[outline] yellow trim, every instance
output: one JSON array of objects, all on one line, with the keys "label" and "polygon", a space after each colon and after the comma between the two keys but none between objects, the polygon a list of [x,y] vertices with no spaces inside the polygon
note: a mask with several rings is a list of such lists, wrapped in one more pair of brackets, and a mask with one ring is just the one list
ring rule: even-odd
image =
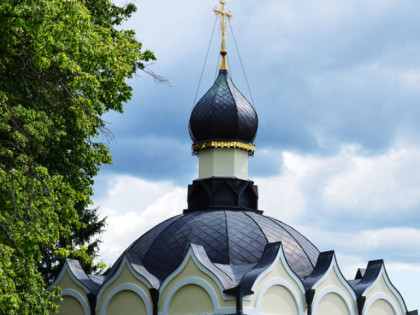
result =
[{"label": "yellow trim", "polygon": [[211,148],[235,148],[243,150],[250,152],[254,152],[255,150],[255,145],[249,144],[244,143],[236,141],[209,141],[209,142],[194,144],[192,146],[192,150],[194,151],[198,151]]}]

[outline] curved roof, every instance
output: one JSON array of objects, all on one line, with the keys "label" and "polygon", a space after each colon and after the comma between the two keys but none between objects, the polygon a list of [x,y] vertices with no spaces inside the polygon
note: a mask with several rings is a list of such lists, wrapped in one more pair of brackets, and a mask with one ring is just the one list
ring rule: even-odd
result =
[{"label": "curved roof", "polygon": [[258,125],[258,117],[254,108],[234,85],[229,75],[227,70],[220,70],[219,74],[213,85],[194,107],[192,111],[189,123],[189,130],[191,138],[194,143],[204,142],[217,140],[226,141],[238,141],[248,143],[252,143],[256,136]]},{"label": "curved roof", "polygon": [[[253,268],[261,258],[266,244],[281,241],[287,262],[293,271],[302,279],[312,272],[317,260],[320,251],[307,239],[291,227],[278,220],[250,211],[238,211],[226,210],[208,211],[204,210],[186,213],[171,218],[159,224],[147,232],[133,243],[125,252],[138,257],[145,268],[162,282],[172,272],[180,265],[191,243],[203,246],[211,262],[238,284],[244,274]],[[107,277],[112,276],[119,264],[121,257],[114,265]]]}]

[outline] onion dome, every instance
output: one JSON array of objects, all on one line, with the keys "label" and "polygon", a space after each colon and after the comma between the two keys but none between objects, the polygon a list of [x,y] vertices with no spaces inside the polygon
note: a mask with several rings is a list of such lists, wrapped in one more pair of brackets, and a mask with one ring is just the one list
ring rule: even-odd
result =
[{"label": "onion dome", "polygon": [[[236,283],[249,271],[256,266],[262,256],[265,247],[268,243],[281,242],[283,247],[286,259],[291,269],[302,279],[309,275],[313,270],[319,255],[317,248],[307,239],[291,227],[282,222],[270,217],[250,211],[218,210],[220,211],[202,211],[188,212],[171,218],[159,224],[147,232],[133,243],[125,252],[130,259],[136,259],[137,264],[141,263],[145,268],[161,282],[180,265],[190,245],[194,244],[203,246],[210,260],[214,264]],[[122,260],[123,254],[115,264],[107,277],[111,277]]]},{"label": "onion dome", "polygon": [[[188,188],[188,207],[183,214],[171,218],[159,224],[140,237],[125,250],[107,275],[107,280],[113,275],[125,257],[134,265],[146,272],[161,283],[181,265],[187,252],[192,245],[202,246],[208,259],[209,268],[212,263],[237,286],[242,278],[262,261],[265,250],[274,243],[281,242],[285,258],[291,269],[302,280],[313,272],[319,253],[318,249],[306,238],[291,227],[278,220],[262,215],[262,211],[258,209],[258,190],[252,181],[235,176],[217,175],[196,179]],[[253,142],[256,136],[258,124],[258,117],[254,108],[234,85],[227,69],[225,42],[226,33],[224,19],[232,15],[224,10],[224,1],[220,1],[223,9],[214,11],[222,16],[221,23],[222,45],[221,53],[222,58],[218,76],[213,85],[193,108],[189,122],[189,130],[195,153],[208,148],[234,148],[247,151],[251,155],[254,151]],[[214,162],[203,154],[201,163]]]},{"label": "onion dome", "polygon": [[227,70],[220,70],[217,78],[213,85],[194,107],[190,117],[189,126],[190,136],[194,143],[193,148],[201,148],[197,145],[213,141],[238,142],[246,144],[252,144],[256,136],[258,124],[258,117],[254,108],[234,85]]},{"label": "onion dome", "polygon": [[248,151],[251,156],[255,149],[253,142],[256,136],[258,125],[258,117],[254,108],[234,85],[228,72],[227,62],[226,58],[227,52],[225,44],[227,33],[225,19],[230,19],[233,15],[224,9],[225,1],[220,0],[221,9],[215,8],[214,11],[216,15],[220,15],[221,24],[219,29],[222,42],[220,53],[221,59],[219,74],[213,85],[198,102],[193,109],[189,121],[189,131],[193,144],[192,148],[194,154],[198,154],[200,150],[211,148],[236,148]]}]

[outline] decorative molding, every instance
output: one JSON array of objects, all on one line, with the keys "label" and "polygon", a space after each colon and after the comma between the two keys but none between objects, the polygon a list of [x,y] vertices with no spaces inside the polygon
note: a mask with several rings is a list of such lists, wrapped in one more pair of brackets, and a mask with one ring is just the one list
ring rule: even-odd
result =
[{"label": "decorative molding", "polygon": [[53,287],[57,286],[60,281],[61,281],[65,274],[67,271],[67,273],[75,284],[77,284],[80,288],[84,290],[86,294],[87,294],[91,293],[90,289],[84,284],[75,276],[71,270],[67,261],[64,264],[64,265],[56,279],[55,279],[53,283],[48,286],[47,290],[51,290]]},{"label": "decorative molding", "polygon": [[178,282],[171,288],[166,297],[164,303],[162,312],[159,312],[159,314],[164,315],[168,314],[170,304],[176,292],[182,287],[190,284],[197,285],[204,289],[209,295],[212,301],[214,312],[216,314],[232,314],[236,312],[235,307],[221,308],[218,299],[217,295],[213,288],[209,283],[202,279],[197,277],[189,277],[182,280]]},{"label": "decorative molding", "polygon": [[251,144],[249,144],[237,141],[209,141],[207,142],[201,143],[197,143],[192,145],[192,150],[194,154],[199,154],[197,153],[201,150],[212,148],[234,148],[242,150],[248,151],[251,156],[255,151],[255,145]]},{"label": "decorative molding", "polygon": [[180,274],[187,264],[191,258],[194,263],[198,269],[208,276],[214,281],[223,297],[224,300],[234,300],[235,298],[227,295],[223,292],[225,289],[219,278],[212,272],[202,264],[196,256],[194,246],[198,246],[194,244],[191,244],[183,260],[179,266],[167,277],[159,288],[160,297],[166,288],[175,277]]},{"label": "decorative molding", "polygon": [[[390,290],[395,296],[399,303],[404,313],[407,313],[407,309],[405,304],[400,293],[399,292],[393,285],[390,281],[390,280],[383,264],[376,280],[368,287],[366,289],[362,294],[362,296],[367,296],[371,290],[373,290],[376,285],[381,278],[381,276],[384,280],[387,286]],[[369,304],[370,306],[370,298],[369,300],[364,309],[366,309]],[[364,310],[362,314],[365,314]],[[376,296],[377,294],[373,295]]]},{"label": "decorative molding", "polygon": [[[244,307],[243,310],[243,314],[252,315],[260,315],[257,309],[256,308],[248,307]],[[233,312],[232,314],[234,314]]]},{"label": "decorative molding", "polygon": [[395,303],[390,297],[383,293],[376,293],[369,299],[363,310],[362,315],[367,315],[371,306],[377,301],[379,300],[383,300],[389,303],[393,309],[396,315],[403,315],[399,310],[397,305]]},{"label": "decorative molding", "polygon": [[255,281],[251,289],[251,290],[255,292],[255,289],[259,282],[269,273],[273,270],[280,260],[282,264],[286,271],[289,275],[295,282],[298,285],[302,295],[304,296],[305,294],[305,289],[302,282],[299,278],[292,270],[287,262],[286,258],[285,257],[282,244],[280,244],[280,247],[278,251],[277,256],[274,261],[272,265],[270,266],[259,275]]},{"label": "decorative molding", "polygon": [[152,315],[153,311],[152,312],[151,300],[150,302],[146,293],[143,289],[136,285],[129,283],[123,283],[112,289],[110,293],[107,295],[101,308],[100,315],[106,315],[106,312],[109,304],[111,300],[114,296],[120,292],[125,291],[130,291],[136,293],[142,300],[146,308],[147,315]]},{"label": "decorative molding", "polygon": [[[292,295],[298,309],[298,315],[304,315],[301,300],[299,296],[297,291],[296,291],[291,283],[283,279],[279,278],[275,278],[273,279],[272,279],[266,283],[264,285],[261,289],[256,301],[256,306],[255,308],[257,312],[257,314],[263,314],[260,311],[261,304],[265,294],[270,288],[277,285],[282,286],[288,290]],[[303,293],[304,295],[304,290]]]},{"label": "decorative molding", "polygon": [[349,299],[344,291],[337,287],[331,286],[327,286],[318,293],[316,295],[314,301],[312,305],[312,313],[316,315],[317,308],[319,303],[322,299],[325,296],[330,293],[334,293],[336,294],[343,299],[346,305],[350,315],[356,315],[356,311],[353,309],[351,301]]},{"label": "decorative molding", "polygon": [[356,303],[357,299],[356,295],[353,289],[348,282],[344,277],[341,272],[338,266],[336,259],[335,254],[334,255],[332,261],[330,265],[324,275],[313,284],[311,288],[315,289],[331,274],[332,270],[334,270],[336,275],[352,297],[353,301]]},{"label": "decorative molding", "polygon": [[126,265],[130,272],[133,276],[134,277],[145,285],[150,289],[152,286],[150,282],[143,276],[137,272],[135,270],[129,261],[125,253],[124,256],[118,268],[111,278],[107,279],[105,283],[101,286],[96,298],[97,302],[98,303],[106,289],[118,278],[124,269]]},{"label": "decorative molding", "polygon": [[90,315],[90,308],[87,302],[83,296],[83,295],[78,292],[78,291],[71,289],[63,289],[61,295],[62,297],[66,296],[70,296],[76,299],[81,305],[83,309],[85,315]]}]

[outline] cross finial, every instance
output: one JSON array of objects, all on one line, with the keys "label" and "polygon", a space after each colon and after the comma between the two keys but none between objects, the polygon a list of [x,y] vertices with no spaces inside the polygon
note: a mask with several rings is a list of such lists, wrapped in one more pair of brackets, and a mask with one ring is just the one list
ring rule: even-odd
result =
[{"label": "cross finial", "polygon": [[220,16],[221,21],[219,30],[220,32],[220,36],[223,38],[221,39],[226,39],[228,34],[226,30],[226,26],[225,19],[227,18],[230,20],[232,17],[232,15],[230,11],[228,12],[225,11],[225,6],[226,2],[222,0],[220,1],[221,7],[219,10],[216,5],[215,8],[212,10],[214,11],[216,15],[220,15]]},{"label": "cross finial", "polygon": [[226,57],[227,51],[225,45],[225,40],[227,37],[228,33],[226,29],[226,24],[225,22],[226,18],[231,19],[232,15],[230,11],[228,12],[225,11],[225,6],[226,2],[222,0],[220,0],[221,7],[219,10],[216,5],[216,7],[212,10],[216,13],[215,14],[220,16],[220,20],[221,20],[220,24],[219,33],[222,39],[222,47],[220,53],[222,56],[222,60],[220,66],[220,70],[227,70],[227,65],[225,55]]}]

